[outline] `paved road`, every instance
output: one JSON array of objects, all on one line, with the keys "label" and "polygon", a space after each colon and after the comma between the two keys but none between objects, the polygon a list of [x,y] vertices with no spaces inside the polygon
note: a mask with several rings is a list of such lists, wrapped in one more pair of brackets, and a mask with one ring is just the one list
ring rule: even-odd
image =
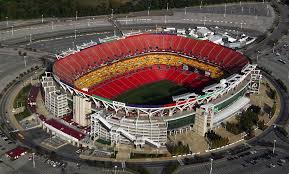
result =
[{"label": "paved road", "polygon": [[288,6],[280,5],[282,4],[276,3],[274,0],[274,3],[278,8],[280,12],[279,22],[277,27],[274,30],[270,36],[265,39],[260,43],[253,46],[246,50],[246,54],[249,55],[256,55],[257,50],[271,50],[272,48],[272,41],[274,40],[278,40],[284,36],[284,32],[287,32],[288,30],[289,18],[289,10]]},{"label": "paved road", "polygon": [[[265,159],[261,159],[257,160],[257,164],[254,165],[246,162],[248,159],[248,161],[257,156],[267,151],[271,150],[272,149],[267,149],[265,150],[261,149],[257,149],[257,153],[253,155],[251,155],[241,158],[235,160],[231,160],[229,161],[225,160],[214,162],[213,160],[213,172],[211,173],[218,174],[240,174],[238,173],[247,174],[270,174],[274,173],[287,174],[289,171],[289,167],[288,162],[282,166],[280,166],[276,164],[278,160],[278,159],[288,157],[288,153],[281,152],[276,150],[275,153],[279,155],[269,160]],[[209,173],[210,169],[210,163],[206,163],[204,164],[197,165],[191,166],[187,166],[180,169],[175,173],[179,174],[185,174],[192,173],[205,174]],[[274,168],[269,168],[266,166],[271,164],[275,164],[277,166]],[[242,166],[242,164],[246,164],[246,167]]]},{"label": "paved road", "polygon": [[[70,43],[71,41],[71,36],[70,38],[66,38],[67,40],[64,39],[62,42],[61,39],[58,41],[46,42],[37,42],[34,44],[37,48],[38,43],[41,45],[42,44],[43,44],[41,48],[41,46],[39,46],[40,49],[43,48],[48,50],[49,49],[53,47],[53,43],[54,44],[58,46],[56,47],[63,46],[62,48],[66,48],[65,44],[63,43],[70,39]],[[224,163],[223,165],[220,161],[220,166],[216,165],[216,171],[220,173],[224,173],[228,172],[231,173],[242,171],[242,166],[240,166],[239,162],[236,162],[236,168],[232,167],[232,170],[231,167],[228,171],[225,169],[223,168],[228,168],[228,164]],[[206,170],[208,168],[207,164],[205,164],[201,166],[203,167],[197,168],[196,167],[196,171],[203,171],[203,173],[207,173]],[[178,23],[178,22],[180,18],[176,18],[172,17],[173,18],[168,17],[167,20],[168,23]],[[46,30],[42,28],[37,28],[37,25],[35,29],[37,31],[36,34],[40,34],[38,33],[38,30],[43,30],[43,32],[48,31],[49,31],[49,25],[51,28],[52,26],[52,24],[48,24],[44,25],[44,26],[48,27]],[[266,168],[265,168],[258,164],[257,167],[259,172],[264,173]],[[88,22],[84,20],[80,24],[79,22],[80,29],[81,27],[85,28],[84,25],[88,26]],[[120,23],[122,22],[123,27],[127,26],[129,28],[130,23],[125,21],[119,21]],[[156,21],[157,20],[161,23],[163,23],[164,19],[163,15],[162,17],[156,17]],[[67,32],[69,29],[73,31],[73,29],[71,29],[73,25],[69,25],[63,32]],[[58,29],[61,31],[61,27],[63,26],[58,26],[56,23],[55,29],[55,30]],[[140,25],[135,27],[136,28],[138,28],[143,25],[147,25],[146,23],[141,23]],[[86,40],[90,39],[89,35],[88,37],[84,36],[82,40]],[[200,20],[197,22],[203,22],[208,19],[204,19],[201,21],[203,19],[197,19]],[[262,11],[262,15],[260,15],[259,20],[261,17],[266,17]],[[221,13],[216,11],[216,14],[221,14],[217,17],[221,17],[222,15]],[[27,35],[27,31],[26,33],[26,38],[24,39],[22,37],[22,40],[28,40]],[[182,13],[185,13],[180,11],[181,12],[175,12],[181,16]],[[22,30],[20,27],[19,30],[17,30],[15,31],[20,33]],[[246,13],[246,14],[251,16],[251,18],[254,18],[255,16],[251,14],[251,15]],[[24,27],[23,30],[24,31],[30,30],[29,29]],[[254,167],[251,168],[247,171],[253,171],[254,169]],[[10,31],[7,31],[6,34],[7,38],[8,36]],[[278,170],[281,168],[276,168],[277,172],[281,173]],[[190,23],[194,21],[187,20],[188,23]],[[214,24],[218,22],[211,21],[213,25]],[[218,19],[220,24],[221,23],[225,23],[224,21],[222,22]],[[270,135],[268,132],[268,137],[272,136],[270,132]],[[155,25],[153,24],[155,23],[151,24],[148,24],[151,26]],[[274,34],[272,37],[275,36],[277,37],[278,36]],[[18,35],[15,34],[15,38],[17,36],[18,38]],[[70,23],[73,23],[73,21],[70,21]],[[133,23],[134,26],[137,23]],[[235,25],[239,25],[241,23],[239,23]],[[82,37],[79,37],[80,41]],[[122,20],[125,19],[127,18],[122,18]],[[190,12],[188,11],[187,13],[189,14]],[[184,21],[184,25],[186,25],[186,24]],[[272,141],[272,137],[268,139],[271,139]],[[253,19],[251,20],[255,20],[257,19]],[[78,39],[76,42],[78,43]],[[32,169],[28,169],[26,170],[30,170]],[[286,169],[287,171],[287,168],[283,168]],[[208,23],[209,25],[209,20]],[[23,171],[25,170],[24,168]]]},{"label": "paved road", "polygon": [[[8,83],[12,81],[20,74],[34,66],[39,65],[37,66],[41,65],[41,63],[37,57],[38,57],[42,56],[39,54],[34,52],[30,55],[28,51],[25,51],[28,53],[26,58],[24,60],[24,57],[18,55],[18,50],[24,52],[26,52],[22,49],[4,48],[0,48],[0,91],[2,91]],[[26,66],[25,68],[25,64],[26,62]]]},{"label": "paved road", "polygon": [[[191,24],[206,25],[214,25],[230,27],[240,27],[246,29],[254,30],[262,32],[268,28],[272,22],[274,15],[272,8],[266,4],[261,3],[249,3],[251,4],[242,3],[241,7],[239,4],[228,5],[228,14],[225,16],[219,12],[225,7],[221,6],[207,7],[197,10],[194,8],[188,8],[184,18],[184,9],[175,9],[171,10],[173,15],[169,16],[163,15],[135,17],[123,18],[122,17],[115,19],[123,25],[128,25],[132,24],[136,25],[141,24],[145,25],[148,24],[161,24],[165,23],[170,24],[181,23],[189,25]],[[92,30],[98,28],[112,29],[113,27],[112,23],[104,16],[97,18],[92,18],[80,19],[76,21],[71,19],[63,21],[64,20],[58,20],[50,21],[47,23],[36,25],[12,28],[12,23],[9,29],[0,30],[0,42],[9,44],[8,40],[19,39],[26,41],[30,41],[30,36],[34,38],[41,34],[48,33],[52,34],[57,33],[63,33],[86,30],[88,29]],[[208,13],[208,11],[212,13]],[[243,13],[242,9],[243,6]]]}]

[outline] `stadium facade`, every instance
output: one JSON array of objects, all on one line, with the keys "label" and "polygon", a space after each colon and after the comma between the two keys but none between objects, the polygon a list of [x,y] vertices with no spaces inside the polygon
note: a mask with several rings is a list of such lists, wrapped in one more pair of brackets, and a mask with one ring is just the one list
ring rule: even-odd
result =
[{"label": "stadium facade", "polygon": [[[114,144],[133,144],[141,147],[146,144],[158,147],[164,146],[167,141],[167,135],[192,130],[201,135],[217,126],[228,118],[247,107],[250,103],[248,95],[259,92],[260,81],[262,77],[256,65],[252,65],[244,55],[236,51],[213,43],[208,41],[196,40],[182,36],[167,34],[140,34],[131,36],[125,36],[121,38],[114,38],[109,41],[102,41],[102,43],[89,43],[81,46],[77,49],[57,56],[58,60],[54,64],[52,73],[47,73],[43,79],[43,85],[50,75],[68,96],[79,96],[86,98],[92,102],[92,113],[89,117],[85,116],[84,119],[90,119],[90,131],[89,136],[91,140],[100,140]],[[160,105],[144,105],[115,101],[114,98],[126,91],[161,80],[168,80],[181,85],[185,85],[202,90],[198,93],[191,92],[171,97],[173,102]]]}]

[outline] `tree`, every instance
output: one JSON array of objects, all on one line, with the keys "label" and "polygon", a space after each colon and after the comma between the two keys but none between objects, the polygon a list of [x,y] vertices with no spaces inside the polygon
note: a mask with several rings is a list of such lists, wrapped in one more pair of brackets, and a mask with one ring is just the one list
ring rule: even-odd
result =
[{"label": "tree", "polygon": [[258,121],[258,125],[257,123],[259,129],[262,130],[264,130],[268,127],[265,125],[265,121],[263,119],[262,121]]}]

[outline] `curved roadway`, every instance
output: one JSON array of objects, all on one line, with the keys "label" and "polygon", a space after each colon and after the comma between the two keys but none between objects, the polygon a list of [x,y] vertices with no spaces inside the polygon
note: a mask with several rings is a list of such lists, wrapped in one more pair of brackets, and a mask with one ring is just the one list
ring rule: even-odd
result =
[{"label": "curved roadway", "polygon": [[[288,19],[289,11],[287,6],[283,6],[278,3],[278,7],[281,13],[280,20],[278,26],[269,37],[255,46],[248,48],[248,55],[254,55],[256,49],[261,50],[271,49],[267,44],[272,40],[280,39],[283,35],[282,33],[286,30],[288,30]],[[284,138],[281,134],[272,127],[270,127],[259,136],[251,140],[247,143],[254,145],[257,149],[261,149],[262,145],[262,140],[267,142],[272,141],[272,136],[279,139],[277,140],[284,143],[279,143],[280,152],[284,148],[288,150],[289,144],[288,139]],[[282,107],[280,115],[276,121],[277,124],[283,124],[286,119],[288,115],[288,97],[287,93],[278,86],[274,80],[269,77],[276,86],[282,102],[281,107]],[[5,105],[7,101],[7,97],[9,96],[10,92],[9,90],[1,99],[0,108],[2,117],[2,121],[6,125],[3,130],[7,133],[13,129],[9,124],[6,124],[5,117],[3,118],[6,115],[5,110]],[[79,29],[87,32],[97,30],[102,31],[108,31],[112,32],[113,30],[112,24],[108,22],[102,21],[104,23],[94,24],[97,26],[91,28],[87,31],[85,27]],[[58,33],[48,34],[44,37],[50,37],[54,35],[59,35],[59,34],[63,35],[68,33],[73,34],[74,30],[68,29],[67,30],[59,31]],[[6,40],[7,43],[12,43],[12,44],[20,42],[27,42],[27,38],[15,38],[17,39]],[[138,165],[157,166],[163,166],[168,162],[160,163],[154,164],[142,163]],[[131,25],[136,29],[141,29],[144,27],[141,25]],[[190,171],[199,171],[193,168],[196,168],[192,166]],[[233,173],[238,173],[237,167]],[[83,22],[88,26],[90,22]],[[127,26],[127,28],[131,28],[131,26]],[[39,34],[40,37],[43,34]],[[222,173],[226,173],[224,170]],[[189,166],[185,168],[190,168]],[[278,141],[277,146],[278,148]],[[52,23],[51,26],[52,28]],[[203,164],[206,165],[208,164]],[[201,166],[203,165],[198,165]],[[182,173],[184,172],[179,172]],[[208,172],[203,172],[206,173]]]}]

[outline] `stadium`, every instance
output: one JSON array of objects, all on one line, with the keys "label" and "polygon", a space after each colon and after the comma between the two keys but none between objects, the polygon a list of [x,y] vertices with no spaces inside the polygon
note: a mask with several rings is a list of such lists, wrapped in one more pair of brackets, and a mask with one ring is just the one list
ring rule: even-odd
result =
[{"label": "stadium", "polygon": [[212,129],[228,118],[246,108],[250,103],[248,96],[252,93],[258,93],[261,75],[256,65],[250,64],[249,60],[242,53],[205,40],[198,40],[180,35],[164,33],[141,33],[143,34],[128,35],[118,38],[103,40],[99,43],[87,43],[74,50],[56,56],[58,60],[54,63],[52,73],[46,73],[42,83],[47,85],[46,80],[51,79],[68,94],[68,98],[75,97],[84,98],[91,102],[91,108],[92,112],[88,115],[83,116],[83,119],[89,120],[90,131],[88,135],[91,140],[99,140],[113,144],[131,144],[142,147],[147,144],[156,147],[163,147],[167,141],[167,135],[192,130],[201,135]]}]

